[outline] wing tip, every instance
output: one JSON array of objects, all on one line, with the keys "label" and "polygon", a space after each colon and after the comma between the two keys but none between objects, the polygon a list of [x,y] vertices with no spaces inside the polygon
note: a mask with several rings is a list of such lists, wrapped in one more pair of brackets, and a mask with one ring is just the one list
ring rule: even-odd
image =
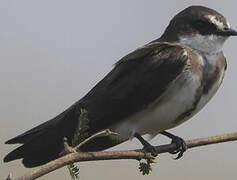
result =
[{"label": "wing tip", "polygon": [[12,161],[16,159],[19,159],[23,157],[24,147],[25,146],[21,146],[17,148],[6,155],[3,160],[4,162],[8,162]]},{"label": "wing tip", "polygon": [[6,141],[5,140],[5,144],[11,144],[22,143],[20,141],[20,137],[16,136],[18,137],[15,137]]}]

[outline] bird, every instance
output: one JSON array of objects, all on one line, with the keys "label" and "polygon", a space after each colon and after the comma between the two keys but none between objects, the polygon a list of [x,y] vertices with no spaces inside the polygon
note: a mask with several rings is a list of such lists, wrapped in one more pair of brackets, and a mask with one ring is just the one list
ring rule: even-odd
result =
[{"label": "bird", "polygon": [[[60,154],[63,150],[63,139],[66,138],[70,146],[74,146],[82,140],[78,138],[80,131],[79,125],[85,123],[84,133],[83,138],[89,137],[97,132],[108,129],[118,134],[118,136],[103,136],[97,137],[82,146],[80,150],[86,152],[103,150],[119,144],[132,138],[137,138],[141,143],[145,152],[149,152],[156,157],[157,153],[154,147],[146,140],[141,136],[148,134],[152,137],[161,134],[170,138],[172,143],[176,143],[178,149],[169,153],[178,153],[177,159],[181,157],[186,149],[186,144],[182,138],[166,131],[187,121],[201,110],[210,100],[214,96],[221,84],[227,67],[226,59],[222,50],[225,41],[231,36],[237,36],[237,31],[231,28],[229,23],[225,17],[215,10],[202,6],[189,6],[180,12],[172,18],[164,32],[160,37],[136,49],[116,62],[113,69],[83,97],[57,116],[32,129],[5,142],[7,144],[13,144],[18,143],[22,145],[5,156],[4,162],[8,162],[16,159],[22,159],[22,162],[25,167],[35,167],[43,164],[60,157]],[[81,121],[85,115],[87,121]]]}]

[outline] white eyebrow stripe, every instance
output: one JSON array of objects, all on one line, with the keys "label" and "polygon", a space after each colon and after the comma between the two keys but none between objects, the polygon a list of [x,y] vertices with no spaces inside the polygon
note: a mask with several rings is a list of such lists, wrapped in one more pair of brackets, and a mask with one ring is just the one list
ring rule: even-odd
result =
[{"label": "white eyebrow stripe", "polygon": [[[223,30],[225,27],[226,29],[226,26],[222,23],[224,22],[222,22],[218,20],[217,20],[216,16],[209,15],[205,16],[214,24],[218,27],[218,28]],[[227,23],[227,28],[230,28],[230,25],[228,21]]]}]

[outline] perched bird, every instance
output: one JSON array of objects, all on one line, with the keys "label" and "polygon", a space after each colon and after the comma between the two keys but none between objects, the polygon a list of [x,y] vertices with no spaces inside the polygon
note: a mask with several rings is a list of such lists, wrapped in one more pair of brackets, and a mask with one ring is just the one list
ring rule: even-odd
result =
[{"label": "perched bird", "polygon": [[51,160],[58,158],[63,149],[63,140],[65,136],[68,140],[69,145],[73,145],[75,140],[80,133],[77,127],[81,123],[81,119],[82,112],[87,112],[87,124],[84,133],[86,138],[97,132],[107,128],[114,132],[118,133],[119,137],[109,136],[99,137],[81,147],[81,151],[96,151],[105,149],[114,146],[135,136],[143,145],[145,151],[150,152],[154,155],[158,155],[153,147],[141,135],[148,134],[155,136],[160,133],[171,138],[177,145],[178,149],[172,153],[179,153],[178,158],[181,157],[186,148],[183,140],[177,136],[170,134],[166,130],[177,126],[189,119],[203,108],[216,92],[222,82],[227,65],[222,49],[224,42],[231,36],[237,36],[237,31],[233,30],[224,16],[214,10],[201,6],[192,6],[185,9],[173,17],[165,31],[161,37],[135,50],[118,61],[113,69],[91,90],[81,99],[56,117],[18,136],[7,141],[6,144],[20,143],[22,145],[8,154],[3,161],[8,162],[17,159],[23,158],[23,164],[27,167],[34,167],[45,163]]}]

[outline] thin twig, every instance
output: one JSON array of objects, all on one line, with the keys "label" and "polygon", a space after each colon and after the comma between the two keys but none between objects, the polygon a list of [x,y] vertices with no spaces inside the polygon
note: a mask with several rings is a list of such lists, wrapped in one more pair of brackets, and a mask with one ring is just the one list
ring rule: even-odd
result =
[{"label": "thin twig", "polygon": [[[72,153],[77,151],[68,144],[68,140],[65,136],[63,139],[64,150],[66,154]],[[64,153],[64,155],[65,155],[65,154]]]},{"label": "thin twig", "polygon": [[63,138],[63,142],[64,148],[62,152],[58,154],[61,156],[60,157],[67,154],[76,152],[80,152],[80,147],[84,145],[95,138],[103,136],[116,135],[120,135],[117,133],[113,132],[108,129],[104,130],[98,132],[87,138],[75,147],[74,148],[69,145],[68,143],[68,139],[65,137]]},{"label": "thin twig", "polygon": [[[36,168],[22,176],[16,179],[19,180],[30,180],[35,179],[44,175],[50,172],[60,168],[66,165],[74,162],[91,161],[101,160],[124,159],[134,159],[138,160],[142,159],[146,159],[150,160],[155,158],[149,153],[145,153],[140,149],[136,149],[138,150],[122,151],[111,151],[89,152],[77,152],[68,154],[62,157],[43,165]],[[205,138],[202,138],[190,140],[186,141],[186,142],[188,149],[200,146],[231,141],[233,141],[237,140],[237,132],[233,133],[227,134]],[[156,146],[156,149],[160,155],[162,153],[170,152],[176,149],[176,145],[174,144],[168,144],[166,145]]]},{"label": "thin twig", "polygon": [[120,134],[113,132],[108,129],[105,130],[101,131],[100,131],[96,133],[89,137],[79,144],[74,148],[76,151],[80,151],[80,147],[87,143],[95,138],[103,136],[116,135],[116,136]]}]

